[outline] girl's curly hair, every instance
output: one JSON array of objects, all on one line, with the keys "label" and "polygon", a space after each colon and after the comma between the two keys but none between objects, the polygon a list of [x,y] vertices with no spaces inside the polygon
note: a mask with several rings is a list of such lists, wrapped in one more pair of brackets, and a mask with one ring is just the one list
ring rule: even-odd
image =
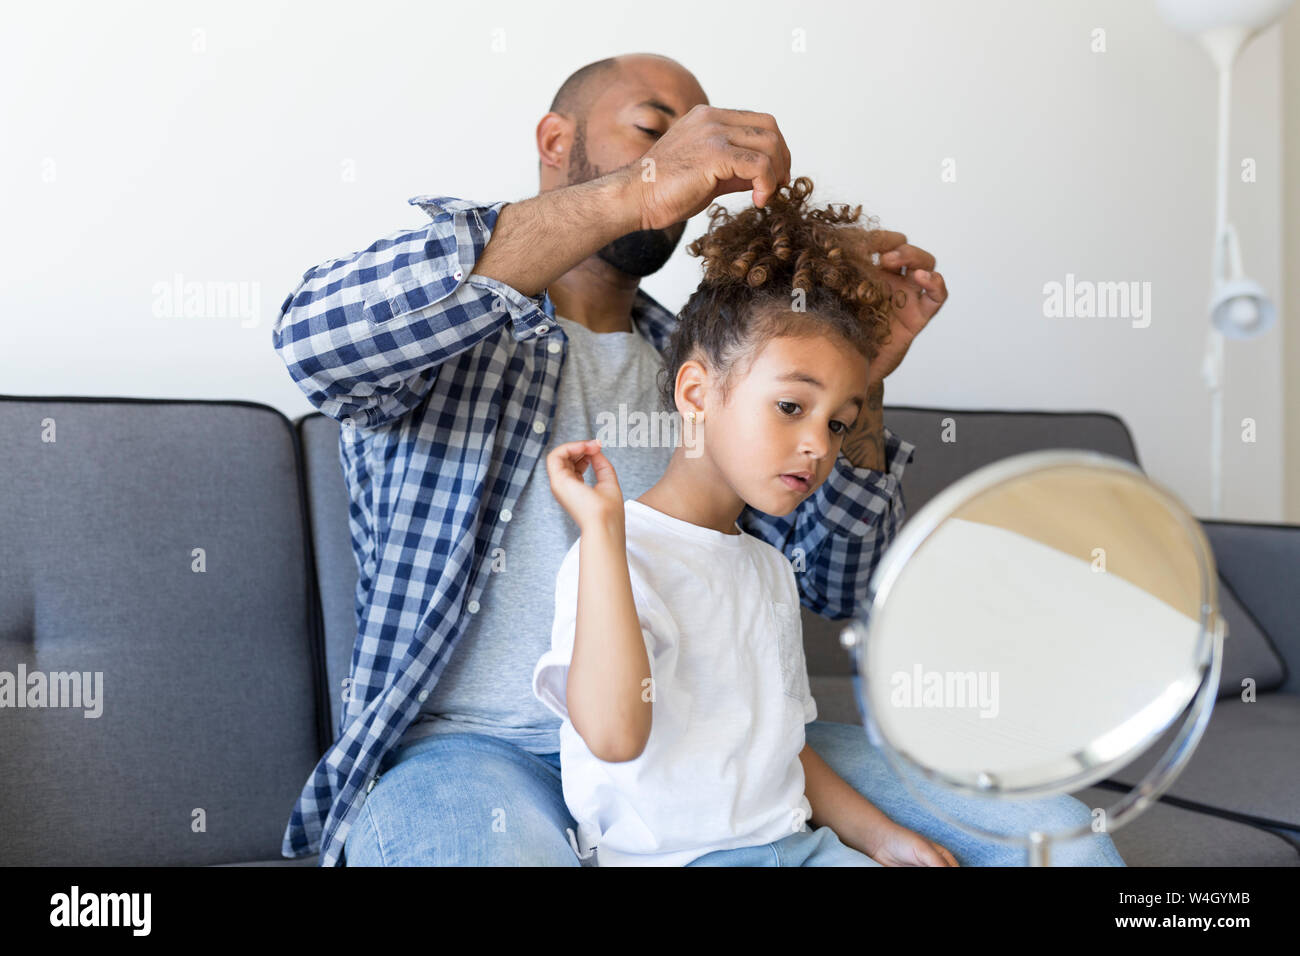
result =
[{"label": "girl's curly hair", "polygon": [[764,207],[748,207],[734,215],[717,203],[709,209],[710,229],[686,247],[688,254],[703,256],[704,278],[683,307],[665,353],[665,367],[659,372],[659,394],[665,410],[675,412],[675,383],[682,364],[695,357],[721,379],[719,387],[724,406],[736,381],[750,368],[768,341],[782,335],[836,334],[871,361],[888,338],[892,293],[872,261],[874,216],[857,226],[862,207],[805,208],[814,185],[808,177],[799,177],[776,192]]}]

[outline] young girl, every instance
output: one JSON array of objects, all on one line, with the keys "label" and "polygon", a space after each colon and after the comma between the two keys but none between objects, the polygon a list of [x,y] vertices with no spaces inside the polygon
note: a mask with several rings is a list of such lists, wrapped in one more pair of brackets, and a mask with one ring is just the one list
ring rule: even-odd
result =
[{"label": "young girl", "polygon": [[[660,388],[665,409],[678,412],[685,429],[664,476],[641,497],[625,501],[612,466],[595,440],[560,444],[546,460],[553,494],[581,529],[557,574],[552,646],[539,660],[533,673],[533,693],[559,717],[564,800],[578,825],[577,852],[604,865],[958,865],[948,850],[893,822],[840,778],[804,742],[804,724],[818,717],[804,661],[796,573],[780,550],[741,529],[736,520],[747,505],[770,516],[787,516],[824,482],[866,401],[868,365],[889,331],[890,291],[871,264],[871,233],[856,223],[860,210],[805,210],[812,183],[802,176],[760,206],[733,215],[715,205],[709,231],[687,249],[704,258],[705,277],[684,308],[666,353]],[[594,488],[583,480],[589,465],[595,472]]]}]

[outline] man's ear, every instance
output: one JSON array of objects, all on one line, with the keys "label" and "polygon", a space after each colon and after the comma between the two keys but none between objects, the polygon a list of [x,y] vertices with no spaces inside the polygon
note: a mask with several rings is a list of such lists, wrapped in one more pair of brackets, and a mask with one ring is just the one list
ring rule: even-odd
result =
[{"label": "man's ear", "polygon": [[548,112],[539,121],[536,132],[539,161],[542,165],[559,170],[565,170],[569,154],[568,144],[572,141],[574,126],[572,121],[554,112]]}]

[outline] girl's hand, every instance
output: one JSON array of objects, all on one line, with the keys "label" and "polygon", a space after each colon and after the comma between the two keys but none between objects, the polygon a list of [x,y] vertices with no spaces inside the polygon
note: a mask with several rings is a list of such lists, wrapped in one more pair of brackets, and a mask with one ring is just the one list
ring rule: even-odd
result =
[{"label": "girl's hand", "polygon": [[[552,493],[582,531],[598,527],[622,527],[624,519],[624,499],[614,468],[600,449],[600,440],[593,439],[562,444],[553,449],[547,457],[547,467]],[[583,479],[589,464],[595,470],[596,482],[594,487],[588,486]]]},{"label": "girl's hand", "polygon": [[874,843],[867,855],[883,866],[924,866],[955,867],[959,866],[955,858],[946,848],[903,826],[891,822],[877,830]]}]

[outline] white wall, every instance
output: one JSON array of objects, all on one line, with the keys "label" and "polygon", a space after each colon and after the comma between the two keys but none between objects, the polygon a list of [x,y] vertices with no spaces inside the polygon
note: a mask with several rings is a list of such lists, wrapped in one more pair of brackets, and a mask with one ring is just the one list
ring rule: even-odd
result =
[{"label": "white wall", "polygon": [[[1283,368],[1291,373],[1283,375],[1283,392],[1286,453],[1284,457],[1284,518],[1291,523],[1300,523],[1300,377],[1295,372],[1300,369],[1300,177],[1293,175],[1283,181],[1284,200],[1282,292],[1280,298],[1285,304],[1283,336]],[[1283,168],[1300,169],[1300,5],[1293,5],[1282,22],[1283,118]]]},{"label": "white wall", "polygon": [[[1208,398],[1200,378],[1213,213],[1216,79],[1207,56],[1141,0],[1091,2],[911,2],[713,5],[676,2],[613,9],[605,3],[418,4],[414,3],[30,5],[8,11],[0,45],[4,129],[0,312],[0,393],[235,398],[266,402],[294,417],[311,410],[270,347],[271,321],[305,269],[424,219],[404,201],[421,192],[516,200],[537,192],[534,126],[567,73],[600,56],[646,50],[674,56],[695,72],[714,103],[773,113],[791,145],[796,173],[813,177],[821,200],[857,202],[937,255],[953,296],[886,386],[886,403],[961,407],[1113,410],[1133,428],[1144,467],[1200,514],[1208,513]],[[1248,271],[1276,295],[1280,278],[1280,41],[1277,27],[1249,46],[1236,71],[1232,165],[1248,155],[1258,162],[1258,182],[1231,186],[1230,214],[1241,232]],[[1225,515],[1278,521],[1282,505],[1282,359],[1277,331],[1259,342],[1229,343]],[[1127,318],[1045,319],[1043,286],[1070,273],[1083,280],[1151,282],[1151,325],[1138,329]],[[260,299],[255,317],[158,317],[156,284],[233,281]],[[682,253],[645,288],[674,310],[698,278],[698,261]],[[1236,422],[1255,418],[1259,440],[1243,445]],[[940,181],[945,157],[956,161],[957,182]],[[1090,51],[1096,27],[1106,30],[1106,52]],[[793,30],[805,30],[806,52],[792,51]],[[681,245],[703,230],[700,216]]]}]

